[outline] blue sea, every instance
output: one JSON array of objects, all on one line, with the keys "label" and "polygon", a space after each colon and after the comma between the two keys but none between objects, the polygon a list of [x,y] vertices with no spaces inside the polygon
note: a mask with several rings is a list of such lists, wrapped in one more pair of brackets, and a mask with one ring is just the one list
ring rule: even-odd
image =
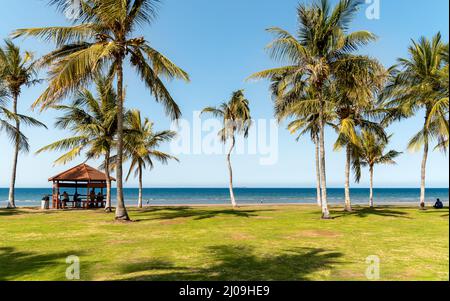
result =
[{"label": "blue sea", "polygon": [[[192,204],[229,204],[229,196],[228,189],[224,188],[150,188],[143,191],[144,204],[157,205]],[[235,191],[237,201],[242,204],[273,204],[282,203],[305,204],[316,202],[316,190],[304,188],[236,188]],[[384,188],[386,189],[375,189],[375,202],[379,204],[408,203],[418,203],[420,190],[408,188],[402,189]],[[40,205],[40,201],[44,195],[51,194],[51,189],[39,188],[18,188],[16,191],[16,205],[22,207],[34,207]],[[438,197],[447,204],[449,199],[449,188],[441,189],[427,189],[427,202],[434,202]],[[367,204],[369,196],[369,189],[351,189],[352,201],[356,204]],[[330,204],[340,204],[344,202],[344,189],[328,189],[328,196]],[[128,205],[136,205],[138,197],[138,189],[125,189],[125,198]],[[0,207],[6,207],[8,196],[8,189],[0,188]],[[115,191],[113,188],[113,199],[115,195]],[[74,194],[69,189],[68,194]]]}]

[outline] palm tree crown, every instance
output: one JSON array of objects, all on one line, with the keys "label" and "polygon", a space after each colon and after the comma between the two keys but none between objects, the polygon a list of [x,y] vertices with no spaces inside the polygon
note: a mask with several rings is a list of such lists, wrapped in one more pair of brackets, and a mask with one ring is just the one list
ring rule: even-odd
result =
[{"label": "palm tree crown", "polygon": [[211,113],[215,117],[221,118],[223,123],[223,129],[219,132],[219,136],[222,142],[226,142],[231,139],[234,139],[236,134],[242,134],[247,138],[251,123],[251,117],[249,105],[249,101],[244,97],[243,89],[238,91],[234,92],[229,102],[225,102],[217,107],[208,107],[204,109],[202,113]]},{"label": "palm tree crown", "polygon": [[383,137],[379,137],[369,131],[363,130],[361,136],[360,148],[359,154],[360,162],[363,167],[373,167],[378,164],[396,164],[394,159],[403,153],[397,151],[391,150],[386,153],[385,152],[392,135],[387,137],[387,140]]},{"label": "palm tree crown", "polygon": [[[108,68],[111,77],[117,74],[117,65],[123,59],[127,57],[157,101],[163,103],[168,114],[174,118],[180,117],[181,113],[179,108],[164,85],[160,75],[169,79],[178,78],[189,81],[189,76],[166,57],[155,49],[142,37],[131,37],[137,26],[152,22],[156,16],[158,0],[150,0],[120,1],[105,0],[80,0],[80,16],[73,26],[23,29],[18,29],[13,33],[13,37],[28,36],[35,36],[47,41],[54,41],[58,49],[43,57],[40,63],[44,66],[50,66],[50,83],[47,89],[36,102],[35,105],[49,106],[69,93],[77,91],[80,86],[91,82],[103,68]],[[64,0],[53,0],[49,2],[64,12],[70,3]]]},{"label": "palm tree crown", "polygon": [[88,89],[81,89],[77,94],[75,99],[71,105],[56,105],[52,108],[66,113],[63,116],[58,118],[55,125],[58,128],[71,131],[75,136],[61,140],[44,147],[37,151],[38,154],[47,151],[69,151],[56,160],[54,164],[66,164],[74,159],[84,151],[86,155],[86,160],[97,158],[112,150],[117,128],[117,95],[106,78],[96,78],[97,98]]},{"label": "palm tree crown", "polygon": [[19,47],[14,44],[10,40],[6,40],[4,49],[0,47],[0,75],[5,85],[12,97],[19,95],[23,86],[31,86],[40,82],[37,78],[37,63],[33,59],[34,57],[32,53],[27,51],[22,54]]}]

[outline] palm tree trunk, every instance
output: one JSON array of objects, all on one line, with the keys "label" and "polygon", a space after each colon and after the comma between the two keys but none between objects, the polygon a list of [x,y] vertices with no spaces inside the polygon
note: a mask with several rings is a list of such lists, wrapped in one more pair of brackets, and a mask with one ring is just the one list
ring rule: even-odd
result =
[{"label": "palm tree trunk", "polygon": [[420,207],[423,211],[426,207],[425,199],[426,189],[426,171],[428,154],[429,150],[429,146],[428,137],[426,137],[425,141],[423,158],[422,162],[421,171],[421,186],[420,203]]},{"label": "palm tree trunk", "polygon": [[350,212],[352,211],[351,199],[350,194],[350,178],[351,158],[351,149],[350,145],[347,145],[346,150],[346,158],[345,177],[345,211]]},{"label": "palm tree trunk", "polygon": [[111,186],[110,167],[110,153],[108,150],[105,156],[105,165],[106,183],[107,187],[106,196],[106,203],[105,210],[106,212],[110,212],[112,211],[111,196]]},{"label": "palm tree trunk", "polygon": [[370,166],[370,205],[369,203],[371,209],[372,208],[374,207],[374,174],[374,167],[372,166]]},{"label": "palm tree trunk", "polygon": [[322,207],[322,219],[329,219],[330,216],[327,199],[327,187],[326,168],[326,164],[325,141],[325,133],[324,110],[324,104],[322,100],[321,103],[319,115],[320,129],[320,136],[319,140],[320,144],[320,159],[321,173]]},{"label": "palm tree trunk", "polygon": [[118,114],[117,137],[118,141],[117,145],[117,164],[116,168],[117,178],[117,204],[115,216],[117,220],[122,220],[126,221],[130,220],[127,212],[124,200],[123,187],[123,121],[124,100],[123,85],[123,56],[119,56],[117,60],[117,82],[118,104]]},{"label": "palm tree trunk", "polygon": [[[10,183],[9,196],[8,208],[16,208],[15,201],[15,187],[17,171],[18,158],[20,149],[19,139],[20,139],[19,133],[20,131],[20,122],[17,118],[16,121],[16,137],[14,153],[13,158],[13,163],[11,179]],[[18,94],[14,92],[13,97],[13,113],[17,115],[17,110]]]},{"label": "palm tree trunk", "polygon": [[321,189],[320,162],[320,151],[319,140],[317,136],[317,134],[314,138],[315,150],[316,171],[316,181],[317,199],[317,203],[320,208],[322,205]]},{"label": "palm tree trunk", "polygon": [[232,140],[231,145],[229,152],[227,156],[227,160],[229,173],[229,188],[231,201],[233,208],[236,208],[237,207],[237,203],[235,199],[234,191],[233,186],[233,173],[231,161],[231,154],[235,146],[235,139],[233,136]]},{"label": "palm tree trunk", "polygon": [[143,188],[142,171],[142,166],[139,166],[139,176],[138,174],[139,180],[139,189],[138,204],[138,208],[143,208]]}]

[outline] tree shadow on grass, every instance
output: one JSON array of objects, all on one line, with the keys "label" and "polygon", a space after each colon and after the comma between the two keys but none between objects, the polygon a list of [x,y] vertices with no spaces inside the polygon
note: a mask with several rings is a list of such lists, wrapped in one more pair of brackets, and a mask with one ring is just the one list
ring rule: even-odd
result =
[{"label": "tree shadow on grass", "polygon": [[67,268],[65,261],[67,257],[76,254],[80,257],[80,252],[49,253],[45,254],[34,254],[36,253],[18,251],[14,248],[10,247],[0,247],[0,281],[13,280],[19,279],[22,277],[28,276],[33,279],[39,280],[39,272],[43,269],[61,269],[61,278],[64,278],[65,269]]},{"label": "tree shadow on grass", "polygon": [[[304,281],[308,280],[311,273],[319,271],[328,271],[333,269],[334,265],[341,263],[338,259],[343,256],[341,253],[328,251],[323,249],[309,248],[298,248],[284,251],[276,255],[256,256],[251,247],[236,247],[221,245],[208,248],[208,255],[214,259],[214,264],[210,267],[182,267],[176,266],[169,262],[156,260],[157,261],[139,262],[122,266],[121,272],[126,276],[123,280],[136,281],[217,281],[223,280],[230,281],[236,280],[245,281],[287,281],[291,280]],[[131,275],[136,273],[141,275]]]},{"label": "tree shadow on grass", "polygon": [[3,217],[12,216],[25,214],[29,214],[26,212],[21,210],[13,209],[0,209],[0,217],[5,216]]},{"label": "tree shadow on grass", "polygon": [[53,210],[45,210],[31,209],[27,209],[21,208],[23,209],[0,209],[0,217],[18,216],[21,215],[31,215],[33,214],[48,215],[56,214],[63,211],[61,210],[57,210],[59,211]]},{"label": "tree shadow on grass", "polygon": [[258,213],[272,211],[274,210],[235,210],[231,209],[227,210],[207,209],[201,209],[186,207],[178,207],[176,208],[154,208],[147,210],[139,212],[140,216],[144,215],[157,213],[157,216],[153,217],[145,218],[139,218],[135,221],[152,220],[171,220],[179,218],[192,218],[195,220],[201,220],[213,218],[220,216],[231,216],[247,218],[256,217],[258,216]]},{"label": "tree shadow on grass", "polygon": [[421,213],[426,214],[433,214],[437,216],[443,217],[449,217],[449,209],[450,208],[446,207],[442,209],[435,209],[433,208],[422,211],[421,212]]},{"label": "tree shadow on grass", "polygon": [[399,207],[397,208],[391,208],[387,207],[379,208],[375,208],[354,208],[352,212],[344,212],[340,211],[340,212],[335,211],[332,213],[339,214],[333,216],[335,219],[350,216],[356,216],[361,218],[365,218],[370,216],[393,217],[407,219],[412,219],[409,217],[407,212],[401,211],[403,209]]}]

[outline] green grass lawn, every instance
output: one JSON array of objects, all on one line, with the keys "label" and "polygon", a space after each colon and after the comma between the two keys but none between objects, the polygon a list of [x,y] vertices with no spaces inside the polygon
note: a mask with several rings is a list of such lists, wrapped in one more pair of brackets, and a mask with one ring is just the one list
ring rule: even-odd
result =
[{"label": "green grass lawn", "polygon": [[374,254],[380,258],[381,280],[449,280],[449,211],[426,210],[422,212],[415,208],[381,207],[374,210],[359,208],[353,213],[343,213],[340,208],[333,211],[334,220],[324,221],[319,219],[319,210],[311,206],[292,206],[258,207],[243,207],[235,211],[225,207],[165,208],[151,208],[140,211],[131,209],[132,223],[113,222],[113,215],[98,211],[57,211],[42,212],[35,210],[0,210],[0,280],[65,280],[66,258],[71,255],[79,256],[81,263],[81,280],[365,280],[366,258]]}]

